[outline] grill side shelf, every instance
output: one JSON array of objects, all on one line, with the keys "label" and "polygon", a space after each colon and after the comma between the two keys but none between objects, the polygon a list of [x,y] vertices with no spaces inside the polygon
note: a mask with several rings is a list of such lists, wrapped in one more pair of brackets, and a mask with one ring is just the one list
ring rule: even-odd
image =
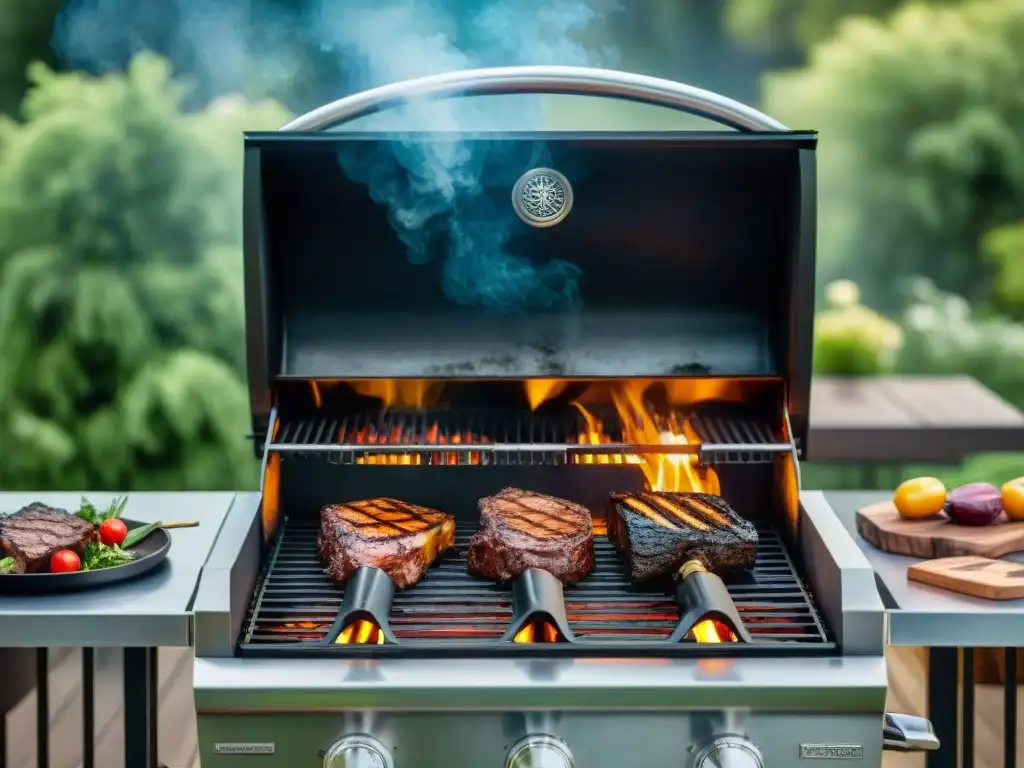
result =
[{"label": "grill side shelf", "polygon": [[466,570],[464,556],[474,525],[459,525],[454,550],[430,571],[419,585],[394,594],[387,624],[395,640],[374,646],[324,644],[345,602],[345,589],[331,583],[322,570],[315,548],[316,528],[307,522],[292,519],[283,525],[273,558],[259,582],[260,600],[254,600],[243,627],[238,649],[242,656],[349,656],[428,655],[454,652],[471,655],[620,653],[624,654],[693,655],[821,654],[831,652],[835,647],[776,532],[770,526],[759,526],[760,544],[754,569],[725,585],[749,638],[748,642],[720,644],[714,647],[675,637],[682,613],[667,588],[631,584],[607,538],[595,536],[596,566],[594,572],[578,585],[564,588],[564,614],[571,637],[570,642],[523,644],[508,642],[508,631],[516,619],[512,587],[475,579]]},{"label": "grill side shelf", "polygon": [[269,451],[306,457],[317,456],[335,464],[520,465],[562,465],[582,463],[629,464],[631,458],[645,454],[698,454],[702,464],[770,463],[776,455],[792,453],[794,446],[763,421],[735,415],[673,412],[672,420],[688,424],[694,435],[689,442],[637,443],[623,441],[623,429],[615,417],[608,416],[590,423],[574,411],[552,416],[519,411],[459,410],[433,411],[384,410],[339,417],[324,415],[313,418],[283,419],[273,441],[268,446]]}]

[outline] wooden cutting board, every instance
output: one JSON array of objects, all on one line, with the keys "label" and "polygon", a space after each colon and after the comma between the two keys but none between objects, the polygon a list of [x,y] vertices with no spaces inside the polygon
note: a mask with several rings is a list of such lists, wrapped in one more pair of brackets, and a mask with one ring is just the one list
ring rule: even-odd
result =
[{"label": "wooden cutting board", "polygon": [[892,502],[884,502],[859,509],[856,514],[857,532],[871,544],[887,552],[926,559],[975,555],[982,557],[998,558],[1008,553],[1024,551],[1024,521],[1009,522],[1004,516],[991,526],[978,527],[955,525],[943,516],[921,520],[906,520],[900,516]]},{"label": "wooden cutting board", "polygon": [[908,579],[951,591],[986,599],[999,600],[1024,598],[1024,564],[1015,563],[983,557],[967,556],[936,559],[911,565],[908,569]]}]

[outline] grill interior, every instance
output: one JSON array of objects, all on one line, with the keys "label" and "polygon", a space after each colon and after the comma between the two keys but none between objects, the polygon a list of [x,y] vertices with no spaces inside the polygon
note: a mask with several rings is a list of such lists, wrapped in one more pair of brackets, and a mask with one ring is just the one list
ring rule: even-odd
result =
[{"label": "grill interior", "polygon": [[316,553],[316,523],[308,518],[286,520],[278,535],[244,623],[239,649],[242,656],[441,654],[457,648],[461,653],[485,655],[515,653],[567,653],[689,655],[696,653],[739,655],[767,652],[773,655],[825,653],[835,647],[779,536],[770,524],[758,523],[760,542],[755,568],[726,585],[753,642],[712,645],[666,642],[680,618],[680,610],[668,593],[668,585],[650,586],[632,584],[603,531],[603,519],[595,519],[596,569],[581,584],[563,590],[571,630],[578,636],[575,643],[521,645],[500,640],[513,616],[511,588],[476,579],[466,572],[465,551],[476,524],[459,520],[455,548],[414,588],[394,594],[389,623],[399,643],[392,645],[319,645],[338,612],[344,592],[325,577]]},{"label": "grill interior", "polygon": [[459,408],[419,411],[390,408],[334,416],[321,414],[282,421],[268,450],[309,457],[318,456],[335,465],[363,464],[370,455],[381,454],[379,463],[439,465],[466,464],[521,466],[590,463],[625,463],[629,454],[699,451],[703,464],[764,463],[793,449],[767,421],[733,408],[710,408],[699,411],[674,410],[660,419],[688,423],[698,439],[689,445],[640,444],[623,442],[623,428],[614,414],[595,408],[592,423],[573,407],[543,414],[520,410],[473,409]]}]

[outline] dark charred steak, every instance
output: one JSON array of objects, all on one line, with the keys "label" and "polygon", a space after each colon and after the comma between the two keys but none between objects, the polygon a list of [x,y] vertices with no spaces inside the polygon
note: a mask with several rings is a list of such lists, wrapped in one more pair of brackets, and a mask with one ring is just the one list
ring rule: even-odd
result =
[{"label": "dark charred steak", "polygon": [[453,516],[439,511],[390,498],[375,498],[350,503],[329,505],[322,508],[318,545],[319,555],[329,577],[336,583],[343,583],[360,567],[374,567],[384,571],[401,590],[420,582],[428,568],[442,552],[454,545],[455,523]]},{"label": "dark charred steak", "polygon": [[751,566],[757,553],[758,535],[753,524],[739,516],[722,497],[703,493],[655,492],[651,493],[612,493],[608,522],[608,537],[627,565],[632,579],[637,582],[674,573],[688,560],[697,559],[710,571],[720,575]]},{"label": "dark charred steak", "polygon": [[506,488],[497,494],[479,500],[480,527],[470,540],[468,555],[468,569],[473,575],[505,583],[530,568],[546,571],[568,585],[577,583],[593,570],[595,557],[594,553],[592,516],[586,508],[569,501],[520,489]]},{"label": "dark charred steak", "polygon": [[90,523],[63,510],[52,508],[36,501],[11,515],[0,516],[0,550],[8,556],[13,557],[16,563],[15,572],[20,573],[47,572],[52,554],[62,549],[72,550],[81,557],[86,547],[95,537],[95,529]]}]

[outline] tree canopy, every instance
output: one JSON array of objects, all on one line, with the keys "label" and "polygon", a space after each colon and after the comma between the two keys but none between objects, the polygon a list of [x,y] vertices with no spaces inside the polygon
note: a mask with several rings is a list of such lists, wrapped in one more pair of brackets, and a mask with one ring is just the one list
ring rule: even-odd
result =
[{"label": "tree canopy", "polygon": [[[851,16],[882,17],[905,4],[905,0],[773,0],[724,0],[725,27],[732,36],[749,48],[767,53],[799,56],[833,34],[841,20]],[[927,0],[932,5],[955,2],[959,0]]]},{"label": "tree canopy", "polygon": [[172,80],[167,62],[150,55],[139,55],[124,73],[91,78],[76,73],[58,74],[39,64],[30,69],[31,88],[22,107],[24,121],[0,124],[0,344],[4,363],[0,370],[0,442],[19,445],[0,466],[0,485],[9,487],[84,488],[235,488],[251,484],[254,462],[246,440],[248,409],[243,376],[240,234],[241,128],[276,128],[288,117],[279,106],[227,102],[190,114],[180,108],[186,89]]},{"label": "tree canopy", "polygon": [[821,198],[830,201],[819,213],[819,285],[843,276],[858,280],[870,305],[894,306],[900,277],[915,274],[932,278],[940,288],[976,299],[990,292],[992,268],[982,254],[982,245],[989,232],[1024,217],[1024,68],[1020,64],[1024,43],[1024,4],[1016,0],[973,0],[953,7],[905,6],[884,21],[858,17],[841,22],[837,35],[814,49],[807,69],[767,77],[765,91],[767,111],[794,126],[820,129],[819,184]]}]

